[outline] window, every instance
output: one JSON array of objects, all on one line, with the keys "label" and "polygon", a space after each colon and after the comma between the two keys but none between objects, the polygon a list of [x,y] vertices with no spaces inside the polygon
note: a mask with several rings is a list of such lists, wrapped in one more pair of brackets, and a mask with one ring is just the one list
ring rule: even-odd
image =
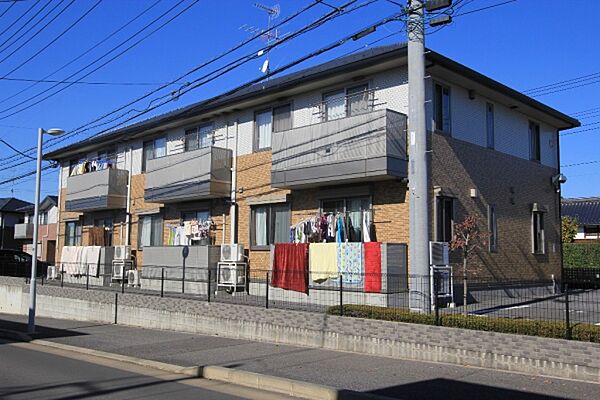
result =
[{"label": "window", "polygon": [[114,166],[116,166],[117,160],[117,155],[116,151],[114,149],[110,150],[99,151],[97,155],[98,160],[107,161],[108,161]]},{"label": "window", "polygon": [[434,99],[434,118],[435,130],[440,132],[449,133],[451,132],[450,107],[450,89],[446,86],[439,84],[435,84]]},{"label": "window", "polygon": [[497,224],[496,207],[493,205],[488,205],[488,220],[489,242],[489,252],[497,252]]},{"label": "window", "polygon": [[332,120],[360,114],[372,110],[372,97],[368,84],[362,84],[346,89],[342,89],[330,92],[323,95],[323,111],[325,120]]},{"label": "window", "polygon": [[346,216],[346,228],[347,238],[349,242],[363,242],[363,214],[371,212],[371,201],[369,197],[356,197],[354,198],[332,199],[322,200],[321,205],[321,212],[325,214],[331,213],[334,214],[341,213]]},{"label": "window", "polygon": [[267,249],[270,244],[279,243],[286,243],[290,241],[290,208],[288,204],[275,204],[273,205],[265,205],[253,206],[251,210],[251,247],[255,249]]},{"label": "window", "polygon": [[94,219],[94,226],[98,228],[102,228],[104,232],[103,235],[103,246],[113,246],[113,218],[103,218],[99,219]]},{"label": "window", "polygon": [[185,151],[192,151],[197,149],[202,148],[208,147],[212,145],[213,128],[213,124],[207,124],[196,128],[185,130]]},{"label": "window", "polygon": [[79,221],[70,221],[66,222],[65,229],[65,246],[81,246],[82,227]]},{"label": "window", "polygon": [[255,150],[260,150],[267,149],[271,147],[272,126],[273,119],[272,118],[272,110],[263,112],[257,113],[255,117],[256,132],[255,145]]},{"label": "window", "polygon": [[147,215],[140,217],[138,224],[138,242],[140,248],[147,246],[163,246],[163,220],[161,215],[156,214],[154,215]]},{"label": "window", "polygon": [[47,225],[48,223],[48,212],[43,212],[39,214],[39,224],[42,225]]},{"label": "window", "polygon": [[487,143],[487,147],[494,150],[495,145],[495,141],[494,118],[494,106],[490,103],[486,103],[486,121]]},{"label": "window", "polygon": [[543,212],[535,211],[532,214],[532,252],[535,254],[544,254],[545,252],[544,224],[543,216],[544,217]]},{"label": "window", "polygon": [[537,123],[530,121],[529,124],[530,149],[530,160],[539,162],[541,160],[540,137],[540,127]]},{"label": "window", "polygon": [[161,137],[155,139],[144,142],[143,147],[142,172],[146,172],[147,165],[147,161],[150,160],[166,156],[166,137]]},{"label": "window", "polygon": [[356,115],[367,112],[369,109],[369,93],[367,83],[362,85],[356,86],[348,89],[347,92],[347,112],[348,116]]},{"label": "window", "polygon": [[593,238],[595,239],[600,238],[600,226],[596,226],[588,225],[583,227],[584,235],[585,238]]},{"label": "window", "polygon": [[437,211],[436,226],[437,230],[436,235],[436,240],[442,242],[449,242],[452,240],[454,219],[454,199],[449,197],[441,197],[437,197]]},{"label": "window", "polygon": [[273,132],[279,132],[288,130],[292,128],[291,104],[287,104],[273,108]]}]

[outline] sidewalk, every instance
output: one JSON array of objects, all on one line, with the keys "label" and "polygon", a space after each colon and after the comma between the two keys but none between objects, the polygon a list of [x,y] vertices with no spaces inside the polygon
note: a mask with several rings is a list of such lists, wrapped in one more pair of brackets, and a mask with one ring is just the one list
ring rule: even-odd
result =
[{"label": "sidewalk", "polygon": [[[524,375],[452,365],[400,360],[324,350],[231,339],[214,336],[207,336],[129,327],[124,326],[42,318],[37,318],[38,332],[35,337],[59,343],[179,365],[185,367],[194,366],[217,365],[340,388],[399,398],[457,399],[472,398],[475,392],[477,398],[494,399],[530,400],[567,398],[572,399],[583,399],[596,398],[600,385],[582,382]],[[27,316],[0,314],[0,329],[26,331]]]}]

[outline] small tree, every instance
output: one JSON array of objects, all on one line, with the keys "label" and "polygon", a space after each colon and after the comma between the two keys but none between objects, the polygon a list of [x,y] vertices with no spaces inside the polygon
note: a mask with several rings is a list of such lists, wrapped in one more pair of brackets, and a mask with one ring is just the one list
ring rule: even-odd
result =
[{"label": "small tree", "polygon": [[468,263],[478,249],[483,248],[487,243],[489,236],[489,234],[481,232],[478,225],[478,218],[474,215],[466,215],[463,221],[454,225],[454,235],[449,245],[451,250],[462,250],[463,274],[463,301],[464,315],[467,316],[467,310],[468,294],[467,283]]},{"label": "small tree", "polygon": [[563,243],[572,243],[577,233],[578,227],[578,222],[576,218],[568,216],[563,216],[561,223],[562,233],[561,235]]}]

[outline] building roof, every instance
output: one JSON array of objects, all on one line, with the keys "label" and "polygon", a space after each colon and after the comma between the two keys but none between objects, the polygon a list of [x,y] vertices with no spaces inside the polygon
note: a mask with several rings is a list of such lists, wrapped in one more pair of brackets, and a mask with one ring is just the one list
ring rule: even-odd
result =
[{"label": "building roof", "polygon": [[[58,196],[54,195],[48,195],[41,201],[40,206],[40,211],[44,211],[52,207],[53,206],[57,206],[58,204]],[[29,204],[25,206],[18,209],[19,210],[16,211],[31,214],[35,213],[34,212],[34,204],[28,203]]]},{"label": "building roof", "polygon": [[563,199],[561,211],[563,216],[569,216],[577,219],[579,225],[600,225],[600,197],[591,197],[587,198],[573,198]]},{"label": "building roof", "polygon": [[[44,155],[44,159],[55,160],[71,156],[80,151],[90,150],[99,144],[103,144],[108,141],[126,140],[131,136],[150,129],[156,128],[167,123],[205,113],[253,98],[283,91],[309,82],[327,78],[337,74],[351,71],[407,56],[407,43],[402,43],[375,47],[282,76],[248,86],[243,85],[217,96],[165,113],[147,119],[101,135],[96,135],[84,140],[51,152]],[[516,100],[538,111],[551,116],[562,123],[559,129],[567,129],[579,126],[579,121],[473,70],[429,49],[426,56],[429,63],[428,67],[443,67]]]},{"label": "building roof", "polygon": [[32,206],[32,203],[31,203],[12,197],[8,198],[0,198],[0,212],[20,212],[19,209],[28,206]]}]

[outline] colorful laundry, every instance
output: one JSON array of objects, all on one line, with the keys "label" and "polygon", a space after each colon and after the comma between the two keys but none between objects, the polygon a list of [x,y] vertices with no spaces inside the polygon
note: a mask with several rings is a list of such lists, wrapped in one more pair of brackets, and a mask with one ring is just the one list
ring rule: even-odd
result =
[{"label": "colorful laundry", "polygon": [[339,273],[342,275],[342,281],[347,284],[361,284],[363,276],[362,245],[362,243],[337,243],[337,261]]},{"label": "colorful laundry", "polygon": [[311,280],[315,282],[319,283],[331,278],[336,278],[339,274],[338,268],[337,245],[336,243],[311,243],[309,249],[309,262],[311,274]]},{"label": "colorful laundry", "polygon": [[307,278],[308,272],[308,244],[300,244],[279,243],[275,245],[274,251],[273,266],[271,276],[271,285],[278,288],[295,291],[308,294],[308,282]]},{"label": "colorful laundry", "polygon": [[365,273],[364,286],[364,291],[368,293],[380,293],[382,288],[381,256],[381,244],[378,242],[370,242],[368,243],[364,243],[364,269]]}]

